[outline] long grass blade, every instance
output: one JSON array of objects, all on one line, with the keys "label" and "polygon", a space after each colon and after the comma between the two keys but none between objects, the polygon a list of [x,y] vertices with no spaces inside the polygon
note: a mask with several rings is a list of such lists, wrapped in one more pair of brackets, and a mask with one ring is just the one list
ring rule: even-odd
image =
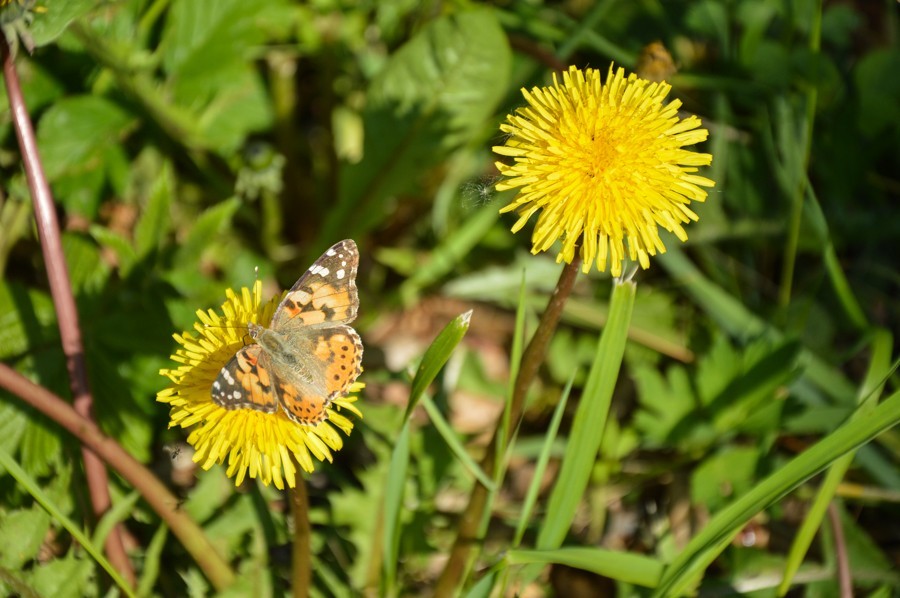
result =
[{"label": "long grass blade", "polygon": [[54,504],[38,485],[5,450],[0,450],[0,463],[31,496],[57,521],[83,546],[85,550],[107,573],[126,595],[132,598],[136,596],[130,586],[104,556],[102,552],[86,534]]}]

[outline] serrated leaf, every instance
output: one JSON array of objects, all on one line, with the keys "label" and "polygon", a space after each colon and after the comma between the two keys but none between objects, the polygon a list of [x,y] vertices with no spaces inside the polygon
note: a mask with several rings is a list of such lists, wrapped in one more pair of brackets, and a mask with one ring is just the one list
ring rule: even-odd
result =
[{"label": "serrated leaf", "polygon": [[75,96],[60,100],[53,104],[38,122],[37,138],[47,177],[51,181],[63,175],[102,168],[101,152],[111,143],[115,143],[128,125],[133,120],[133,116],[114,103],[100,96]]},{"label": "serrated leaf", "polygon": [[337,209],[330,211],[319,240],[324,245],[340,231],[344,236],[353,236],[375,225],[386,213],[380,209],[360,210],[364,206],[379,206],[386,198],[416,188],[427,169],[448,152],[469,140],[481,129],[505,93],[510,69],[510,52],[505,35],[492,11],[480,9],[445,16],[431,22],[395,53],[373,82],[364,116],[365,130],[363,158],[359,163],[343,165],[340,175],[340,193]]},{"label": "serrated leaf", "polygon": [[162,246],[165,236],[169,229],[171,220],[170,211],[173,199],[174,183],[170,164],[166,162],[158,173],[150,189],[146,203],[135,226],[134,235],[134,241],[135,251],[138,257],[143,257]]},{"label": "serrated leaf", "polygon": [[91,238],[81,233],[64,232],[62,236],[62,245],[69,272],[70,283],[74,292],[78,294],[84,291],[94,291],[100,288],[106,280],[109,273],[109,267],[101,258],[99,249]]},{"label": "serrated leaf", "polygon": [[179,268],[185,269],[195,274],[197,270],[197,265],[204,251],[225,229],[230,223],[233,216],[240,204],[238,198],[230,198],[204,211],[196,220],[187,237],[180,247],[175,262]]},{"label": "serrated leaf", "polygon": [[30,509],[9,511],[0,519],[0,563],[3,567],[15,570],[21,569],[25,563],[35,558],[50,526],[50,516],[43,510],[36,506]]},{"label": "serrated leaf", "polygon": [[162,40],[164,69],[172,79],[176,99],[185,103],[197,103],[198,99],[211,97],[222,87],[230,85],[232,76],[246,67],[248,51],[265,40],[263,29],[257,26],[259,8],[255,3],[238,0],[177,0],[172,3],[166,19]]},{"label": "serrated leaf", "polygon": [[86,14],[97,4],[97,0],[68,0],[64,2],[56,2],[44,4],[45,10],[35,13],[35,18],[29,30],[36,47],[44,46],[52,42],[63,33],[70,23]]},{"label": "serrated leaf", "polygon": [[31,570],[29,577],[33,588],[42,596],[53,596],[57,598],[79,598],[87,594],[86,584],[92,575],[93,569],[93,564],[90,560],[78,558],[71,552],[64,557],[53,560]]}]

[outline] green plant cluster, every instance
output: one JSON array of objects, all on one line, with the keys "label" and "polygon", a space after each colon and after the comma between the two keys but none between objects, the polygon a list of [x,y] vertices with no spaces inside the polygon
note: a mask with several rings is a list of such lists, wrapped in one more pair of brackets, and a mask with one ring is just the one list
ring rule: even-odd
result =
[{"label": "green plant cluster", "polygon": [[[5,36],[26,36],[14,59],[60,218],[63,246],[77,303],[95,414],[101,429],[175,488],[185,509],[237,571],[233,594],[282,595],[289,587],[291,523],[282,494],[251,483],[237,490],[220,467],[180,482],[175,473],[184,432],[167,429],[167,408],[154,400],[174,346],[171,335],[192,325],[195,310],[220,305],[226,288],[249,286],[258,275],[272,292],[290,286],[320,252],[341,238],[354,238],[361,249],[359,329],[366,344],[360,421],[343,450],[309,478],[315,595],[429,595],[455,537],[457,520],[475,483],[490,487],[490,515],[458,590],[474,597],[533,584],[559,596],[578,583],[621,596],[680,593],[777,595],[786,574],[800,596],[837,596],[843,555],[860,595],[887,596],[900,592],[900,442],[893,341],[900,318],[894,253],[900,232],[900,22],[897,3],[731,0],[688,2],[384,2],[192,0],[72,1],[24,6],[13,2]],[[499,210],[512,196],[493,192],[498,124],[522,102],[520,89],[544,84],[563,65],[636,68],[641,49],[658,39],[674,56],[673,95],[710,130],[713,188],[683,246],[672,236],[650,270],[639,272],[622,368],[598,382],[597,338],[611,320],[611,279],[596,272],[578,279],[520,422],[505,422],[504,433],[518,436],[503,461],[504,480],[485,474],[477,462],[511,392],[517,361],[560,272],[552,258],[529,255],[527,233],[513,236]],[[49,510],[0,466],[0,592],[52,596],[107,595],[109,580],[59,518],[87,525],[89,508],[78,441],[13,395],[0,390],[0,447],[54,506]],[[71,392],[21,156],[4,95],[0,106],[0,360],[62,397]],[[126,482],[111,474],[113,508],[92,532],[97,547],[116,521],[128,528],[140,595],[205,595],[213,588],[154,512]],[[600,385],[616,384],[604,430],[576,426],[577,405]],[[561,496],[573,469],[590,482],[584,495]],[[550,507],[574,500],[575,520]]]}]

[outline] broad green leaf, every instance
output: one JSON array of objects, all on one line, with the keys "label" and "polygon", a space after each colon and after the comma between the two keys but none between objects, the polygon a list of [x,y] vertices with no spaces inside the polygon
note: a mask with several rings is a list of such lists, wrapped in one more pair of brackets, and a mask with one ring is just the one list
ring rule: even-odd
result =
[{"label": "broad green leaf", "polygon": [[318,243],[324,245],[339,235],[354,236],[375,226],[384,217],[383,204],[393,196],[416,189],[429,168],[449,152],[470,140],[481,129],[506,91],[510,65],[510,53],[506,38],[491,10],[475,9],[441,17],[429,23],[393,55],[371,85],[364,115],[365,135],[362,161],[342,166],[340,177],[340,194],[336,208],[329,212]]},{"label": "broad green leaf", "polygon": [[[127,596],[134,597],[132,590],[121,576],[104,557],[103,553],[79,527],[65,515],[37,484],[31,476],[16,463],[8,453],[0,450],[0,463],[26,492],[31,495],[44,510],[81,544],[85,550],[106,572]],[[46,565],[35,569],[32,581],[34,587],[37,591],[51,595],[79,595],[86,575],[89,571],[89,561],[77,561],[70,552],[67,557],[57,559]],[[62,593],[63,588],[71,593]]]},{"label": "broad green leaf", "polygon": [[51,181],[63,175],[82,172],[103,167],[98,158],[107,144],[116,143],[134,117],[111,101],[99,96],[73,96],[55,102],[43,115],[38,124],[37,133],[39,147],[47,177]]},{"label": "broad green leaf", "polygon": [[171,225],[171,207],[173,202],[174,188],[173,172],[170,163],[166,162],[160,170],[151,187],[148,195],[146,205],[142,208],[140,216],[135,226],[134,237],[134,246],[137,256],[142,259],[152,252],[157,251],[161,248]]},{"label": "broad green leaf", "polygon": [[34,21],[29,29],[36,47],[48,45],[61,35],[72,21],[81,17],[88,13],[99,2],[96,0],[68,0],[64,2],[47,4],[37,3],[46,9],[35,13]]},{"label": "broad green leaf", "polygon": [[44,510],[37,507],[24,510],[6,510],[0,522],[0,565],[8,569],[19,570],[28,562],[36,558],[50,525],[50,517]]}]

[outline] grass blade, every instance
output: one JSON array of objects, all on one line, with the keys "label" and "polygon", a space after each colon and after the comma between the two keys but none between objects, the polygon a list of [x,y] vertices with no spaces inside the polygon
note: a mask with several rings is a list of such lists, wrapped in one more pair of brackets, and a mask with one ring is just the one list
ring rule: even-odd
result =
[{"label": "grass blade", "polygon": [[407,421],[410,415],[415,408],[422,395],[446,363],[455,348],[469,329],[472,309],[453,319],[438,335],[426,351],[413,380],[408,404],[403,421]]},{"label": "grass blade", "polygon": [[85,551],[103,568],[126,595],[133,598],[135,595],[130,586],[104,556],[102,552],[80,528],[60,510],[56,506],[37,484],[5,450],[0,450],[0,463],[31,496],[84,547]]},{"label": "grass blade", "polygon": [[565,409],[577,373],[577,369],[572,374],[563,391],[545,435],[544,441],[536,464],[531,483],[528,488],[512,544],[513,548],[519,546],[537,499],[542,479],[545,472]]},{"label": "grass blade", "polygon": [[714,516],[700,533],[693,538],[677,558],[666,570],[655,596],[680,595],[688,590],[693,580],[725,549],[732,539],[751,518],[845,454],[870,441],[879,434],[900,422],[900,392],[895,392],[873,410],[851,418],[831,434],[793,459],[737,500]]},{"label": "grass blade", "polygon": [[[400,516],[410,460],[410,437],[409,418],[415,407],[423,396],[425,391],[446,363],[452,353],[467,331],[470,324],[472,309],[453,319],[438,335],[426,351],[412,382],[409,402],[403,418],[403,424],[392,453],[384,499],[384,517],[385,523],[383,543],[384,556],[383,565],[384,574],[382,591],[386,595],[393,595],[396,578],[396,569],[399,559],[399,548],[401,531]],[[447,439],[454,436],[442,418],[439,418],[446,428],[447,435],[442,434]],[[487,479],[476,465],[474,470],[481,474],[481,478]],[[430,411],[433,423],[438,420]],[[452,450],[454,445],[448,441]]]},{"label": "grass blade", "polygon": [[591,572],[623,582],[651,588],[655,587],[662,575],[664,565],[654,558],[643,555],[595,548],[569,547],[550,550],[527,550],[513,549],[507,555],[507,561],[511,564],[561,564]]},{"label": "grass blade", "polygon": [[399,558],[399,548],[401,528],[400,517],[410,458],[410,440],[409,419],[404,422],[392,454],[385,491],[385,498],[384,511],[385,515],[384,542],[383,548],[384,552],[383,567],[384,571],[383,588],[384,595],[393,595],[396,577],[396,569]]},{"label": "grass blade", "polygon": [[492,492],[495,488],[495,483],[484,472],[469,454],[437,407],[427,395],[423,395],[421,401],[433,425],[462,465],[482,484]]},{"label": "grass blade", "polygon": [[547,507],[547,514],[538,536],[537,545],[540,549],[557,548],[565,538],[590,477],[602,439],[611,400],[623,356],[636,293],[636,285],[632,282],[615,282],[610,303],[610,316],[606,327],[601,335],[595,356],[575,418],[562,463],[562,467]]},{"label": "grass blade", "polygon": [[[832,464],[812,502],[806,516],[795,537],[787,557],[783,579],[778,589],[779,596],[785,596],[822,522],[827,508],[835,494],[840,483],[853,461],[856,451],[850,451]],[[872,357],[866,377],[859,393],[860,409],[855,412],[853,417],[858,417],[874,408],[878,398],[883,390],[883,383],[890,372],[890,359],[893,342],[890,333],[882,330],[876,333],[872,347]]]}]

